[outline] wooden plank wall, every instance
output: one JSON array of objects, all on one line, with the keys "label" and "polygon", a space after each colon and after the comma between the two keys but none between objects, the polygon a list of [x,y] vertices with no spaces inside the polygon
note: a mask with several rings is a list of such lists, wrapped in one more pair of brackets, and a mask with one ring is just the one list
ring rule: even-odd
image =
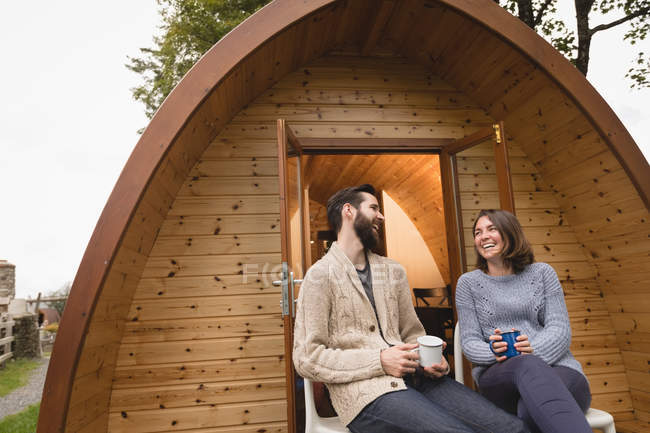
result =
[{"label": "wooden plank wall", "polygon": [[[127,322],[119,349],[113,380],[109,419],[109,431],[176,431],[188,429],[209,429],[213,431],[282,431],[286,430],[279,294],[269,285],[270,277],[242,283],[241,271],[273,270],[264,263],[279,263],[279,252],[275,120],[283,116],[299,137],[459,138],[492,123],[492,118],[449,84],[400,58],[329,55],[291,73],[236,115],[199,159],[175,198],[169,197],[172,208],[163,221],[149,257],[134,256],[145,263],[142,279],[129,282],[137,287],[132,304],[106,303],[106,315],[114,308],[127,308]],[[540,180],[533,164],[515,144],[512,149],[517,208],[540,259],[553,264],[564,283],[574,331],[574,353],[583,362],[594,392],[594,406],[613,412],[619,421],[633,417],[628,378],[593,264],[589,263],[553,192]],[[496,206],[496,196],[485,173],[493,169],[480,154],[477,160],[467,160],[465,184],[472,193],[469,210]],[[94,365],[101,363],[101,343],[98,339]],[[100,408],[103,402],[87,402]]]},{"label": "wooden plank wall", "polygon": [[[275,118],[284,118],[298,137],[324,138],[460,138],[492,123],[491,119],[474,103],[447,83],[403,58],[388,55],[365,57],[349,55],[341,51],[320,58],[288,75],[239,113],[228,126],[229,133],[242,137],[273,138]],[[424,178],[433,171],[440,176],[436,158],[434,168],[426,158],[401,158],[398,164],[391,164],[389,156],[368,155],[364,156],[355,155],[315,156],[325,176],[311,181],[310,198],[324,203],[331,194],[341,187],[370,181],[381,189],[385,189],[408,214],[421,232],[439,266],[443,278],[448,278],[446,247],[443,252],[440,247],[446,245],[444,230],[438,230],[444,222],[440,200],[441,192],[439,179],[423,189]],[[414,175],[405,180],[404,173]]]},{"label": "wooden plank wall", "polygon": [[276,145],[273,140],[236,140],[220,137],[209,146],[184,182],[159,232],[134,295],[118,354],[110,406],[109,432],[159,432],[203,428],[219,431],[253,432],[258,431],[281,432],[286,430],[286,414],[283,336],[279,290],[271,285],[280,264],[279,210]]},{"label": "wooden plank wall", "polygon": [[[166,217],[189,173],[225,124],[245,105],[290,71],[318,56],[330,46],[349,39],[358,29],[345,23],[356,23],[361,10],[359,2],[350,2],[349,6],[325,8],[282,33],[268,40],[262,49],[256,50],[230,71],[219,85],[195,111],[158,166],[131,218],[114,257],[92,256],[93,272],[102,272],[102,268],[110,266],[99,292],[88,327],[85,331],[78,363],[72,366],[74,376],[68,401],[64,404],[65,430],[73,432],[103,432],[108,428],[110,395],[115,380],[118,388],[128,373],[115,371],[126,319],[129,315],[135,290],[140,290],[139,281],[150,252],[163,223],[167,224],[166,230],[172,228]],[[206,152],[206,159],[218,160],[223,157],[268,157],[267,141],[261,146],[264,150],[258,154],[260,141],[242,140],[229,144],[237,149],[225,147],[224,151],[211,157]],[[250,220],[232,218],[224,213],[223,230],[250,225]],[[216,261],[205,257],[191,264],[192,271],[184,270],[186,274]],[[193,204],[208,211],[224,201],[215,200]],[[237,188],[238,180],[230,179],[219,185]],[[153,370],[151,374],[179,374],[162,368]],[[268,225],[272,219],[268,215],[260,218],[260,224]],[[221,269],[234,264],[216,258]],[[209,218],[192,221],[209,227]],[[58,392],[66,398],[66,384],[62,384]],[[205,191],[210,189],[210,182],[205,182],[198,186]],[[165,263],[159,263],[151,269],[164,270]],[[97,246],[90,244],[87,250],[95,254]],[[84,281],[80,280],[78,290],[85,291]],[[151,377],[149,384],[159,382]],[[241,369],[252,369],[253,365],[245,366]],[[121,425],[113,419],[111,425]],[[173,426],[169,428],[178,429],[179,422]],[[163,129],[167,126],[158,124],[158,128]],[[190,371],[201,373],[201,368]],[[281,365],[272,368],[281,371]],[[138,173],[145,178],[150,174]],[[203,241],[194,244],[206,245]],[[285,412],[276,409],[276,414]],[[191,374],[186,367],[185,374]]]},{"label": "wooden plank wall", "polygon": [[310,240],[315,241],[311,245],[311,262],[313,263],[320,257],[319,252],[319,248],[318,233],[320,231],[326,231],[330,229],[327,217],[327,211],[326,206],[314,200],[309,200],[309,232]]},{"label": "wooden plank wall", "polygon": [[[650,370],[650,307],[645,299],[650,283],[650,258],[647,251],[648,213],[601,137],[582,113],[543,71],[500,38],[452,10],[427,2],[399,1],[378,43],[382,50],[395,50],[411,60],[394,57],[327,56],[309,63],[326,51],[351,41],[362,42],[373,19],[366,11],[375,4],[368,1],[339,2],[269,40],[268,44],[238,65],[193,115],[154,175],[129,224],[115,257],[94,257],[96,267],[111,266],[94,309],[75,374],[66,422],[66,431],[106,431],[110,390],[115,391],[110,427],[122,431],[135,422],[137,428],[178,430],[212,420],[246,421],[251,414],[235,402],[179,402],[125,411],[115,409],[121,391],[136,393],[142,403],[158,390],[176,391],[175,386],[221,383],[279,378],[247,376],[256,365],[239,360],[273,359],[264,371],[283,371],[278,355],[216,358],[241,339],[242,328],[229,313],[249,311],[252,293],[214,294],[219,282],[212,276],[242,270],[243,260],[270,260],[278,251],[250,251],[252,235],[272,236],[272,213],[266,213],[273,193],[269,184],[252,181],[256,199],[239,203],[229,193],[251,185],[252,174],[246,158],[273,158],[276,118],[285,117],[302,137],[374,137],[459,138],[492,123],[493,119],[505,120],[507,129],[542,177],[534,179],[535,191],[518,191],[517,201],[529,205],[530,230],[545,239],[546,233],[569,241],[542,246],[538,256],[565,257],[567,262],[555,262],[567,292],[576,296],[570,303],[580,346],[576,348],[591,377],[612,377],[604,384],[591,383],[599,395],[608,397],[619,421],[630,416],[631,408],[620,373],[626,370],[636,417],[650,423]],[[275,339],[258,323],[247,347]],[[139,279],[146,264],[146,281],[183,281],[186,285],[147,287]],[[270,404],[255,407],[254,419],[267,420],[269,406],[275,415],[285,412]],[[602,293],[616,333],[604,331],[605,313],[597,302]],[[232,325],[226,335],[209,323],[222,320]],[[146,326],[168,322],[182,326],[164,325],[160,335]],[[125,331],[125,316],[133,328],[143,326],[143,334]],[[171,359],[155,358],[163,344]],[[268,421],[271,427],[282,430],[283,421]],[[576,241],[563,231],[570,222]],[[235,427],[223,426],[210,431],[237,431]],[[623,348],[622,365],[613,347]],[[150,256],[160,230],[160,247]],[[263,232],[246,232],[255,225],[265,228]],[[219,130],[222,136],[204,153]],[[266,88],[283,76],[282,81],[270,90]],[[586,260],[574,260],[579,250]],[[228,289],[237,281],[225,280]],[[248,108],[240,109],[261,94]],[[167,215],[172,203],[176,213]]]},{"label": "wooden plank wall", "polygon": [[[584,116],[578,114],[575,102],[569,99],[555,86],[548,86],[545,91],[533,94],[519,110],[509,116],[512,124],[520,125],[526,121],[535,123],[538,133],[529,130],[513,131],[542,178],[548,189],[552,191],[562,211],[573,228],[589,262],[597,270],[597,279],[610,315],[618,346],[621,349],[637,423],[619,423],[619,427],[634,429],[641,428],[650,429],[650,304],[648,296],[650,292],[650,215],[620,164],[600,136]],[[559,107],[554,112],[550,107]]]},{"label": "wooden plank wall", "polygon": [[[427,68],[486,109],[494,119],[505,121],[506,129],[541,175],[537,182],[545,186],[544,192],[553,194],[564,224],[569,223],[580,246],[584,247],[586,260],[595,271],[596,290],[602,292],[615,332],[616,342],[622,353],[637,423],[622,421],[616,424],[619,430],[634,431],[650,428],[650,328],[648,328],[650,305],[643,301],[650,291],[650,258],[648,245],[650,214],[604,139],[619,132],[598,130],[572,98],[538,65],[488,29],[482,28],[466,16],[440,4],[425,4],[407,0],[399,3],[379,44],[385,48],[391,48]],[[556,59],[547,58],[551,70]],[[587,107],[592,111],[603,107]]]},{"label": "wooden plank wall", "polygon": [[[71,391],[65,429],[72,432],[105,432],[108,424],[108,410],[117,354],[124,326],[124,321],[129,310],[132,297],[147,259],[147,255],[155,241],[159,227],[170,207],[175,193],[184,180],[182,173],[187,173],[198,158],[208,138],[195,128],[196,133],[183,134],[179,139],[178,145],[171,150],[150,183],[131,220],[103,285],[103,289],[95,307],[86,334]],[[201,109],[197,118],[193,119],[188,126],[190,130],[202,121],[202,116],[207,114]],[[96,267],[108,265],[108,258],[94,257]]]},{"label": "wooden plank wall", "polygon": [[[563,286],[572,328],[572,352],[581,363],[589,380],[593,397],[592,406],[612,413],[618,422],[634,418],[629,382],[625,372],[625,364],[618,345],[610,316],[597,279],[597,268],[587,260],[587,250],[578,242],[574,232],[553,194],[542,184],[538,171],[516,143],[511,142],[510,159],[515,197],[516,212],[527,236],[533,245],[536,260],[548,263],[554,267]],[[461,204],[463,211],[464,240],[468,269],[474,269],[475,257],[471,227],[480,209],[499,207],[494,161],[493,144],[486,143],[461,153],[457,159]]]}]

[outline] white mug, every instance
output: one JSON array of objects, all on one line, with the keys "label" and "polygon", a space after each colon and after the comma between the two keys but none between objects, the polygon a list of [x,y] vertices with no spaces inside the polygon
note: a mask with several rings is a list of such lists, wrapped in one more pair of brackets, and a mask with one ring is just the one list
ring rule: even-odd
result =
[{"label": "white mug", "polygon": [[428,367],[434,364],[439,364],[442,360],[442,356],[443,340],[435,336],[426,335],[416,338],[419,346],[411,351],[418,352],[420,357],[419,362],[422,367]]}]

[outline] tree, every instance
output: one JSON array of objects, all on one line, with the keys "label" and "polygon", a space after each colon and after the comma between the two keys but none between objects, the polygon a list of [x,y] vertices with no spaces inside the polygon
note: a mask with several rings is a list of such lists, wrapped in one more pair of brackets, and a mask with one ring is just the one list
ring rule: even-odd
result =
[{"label": "tree", "polygon": [[[493,0],[497,3],[516,16],[531,28],[548,38],[555,48],[569,58],[576,67],[586,76],[588,71],[592,37],[600,32],[622,25],[628,26],[624,38],[633,46],[645,39],[650,28],[650,0],[574,0],[576,13],[576,28],[575,32],[569,29],[566,23],[557,16],[557,5],[559,0]],[[628,71],[626,77],[631,80],[631,88],[650,87],[650,57],[639,49],[635,63]],[[589,14],[593,12],[597,12],[610,21],[591,27]]]},{"label": "tree", "polygon": [[161,7],[160,14],[162,18],[161,35],[153,38],[154,48],[141,48],[142,57],[129,57],[129,62],[125,67],[143,76],[144,83],[132,89],[133,98],[145,104],[147,117],[151,118],[166,97],[187,72],[208,49],[243,20],[271,0],[156,0]]},{"label": "tree", "polygon": [[48,294],[47,297],[61,298],[65,297],[66,299],[59,300],[55,301],[48,301],[49,307],[56,309],[60,316],[63,316],[64,311],[67,299],[69,295],[72,284],[71,282],[67,282],[62,285],[59,289]]},{"label": "tree", "polygon": [[[154,48],[141,48],[142,57],[130,57],[126,67],[143,77],[143,84],[132,89],[133,98],[144,103],[146,114],[150,119],[170,92],[199,58],[221,38],[243,20],[271,0],[157,0],[162,18],[161,34],[153,38]],[[587,75],[592,37],[599,32],[623,25],[628,27],[624,38],[633,45],[644,40],[650,27],[650,0],[574,0],[577,14],[576,31],[570,30],[566,23],[557,16],[557,5],[560,0],[494,0],[537,32],[547,37],[558,50],[570,59],[583,74]],[[650,87],[650,57],[640,50],[635,65],[629,69],[626,77],[630,79],[634,88]],[[607,17],[612,17],[609,23],[590,27],[589,13],[596,11]]]}]

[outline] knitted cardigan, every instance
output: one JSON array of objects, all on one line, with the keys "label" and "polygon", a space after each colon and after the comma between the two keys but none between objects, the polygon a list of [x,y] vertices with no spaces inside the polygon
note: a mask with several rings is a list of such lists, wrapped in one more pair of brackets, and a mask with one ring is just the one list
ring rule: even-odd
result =
[{"label": "knitted cardigan", "polygon": [[385,393],[406,389],[403,379],[387,375],[384,371],[380,359],[380,351],[391,346],[406,343],[414,343],[418,337],[426,333],[417,317],[412,302],[410,289],[404,268],[393,260],[368,252],[368,260],[371,267],[372,285],[377,312],[377,318],[353,265],[335,241],[325,256],[313,265],[306,274],[299,293],[295,323],[293,357],[295,368],[301,376],[325,383],[329,390],[333,405],[342,422],[347,426],[366,405]]},{"label": "knitted cardigan", "polygon": [[551,366],[557,365],[569,367],[582,373],[581,365],[572,355],[569,349],[571,342],[571,329],[563,292],[556,273],[550,265],[538,262],[528,265],[521,273],[503,276],[489,276],[479,269],[466,273],[459,278],[456,289],[456,302],[458,317],[460,324],[463,353],[475,366],[472,372],[474,380],[478,383],[478,378],[486,368],[497,361],[489,348],[489,337],[497,327],[504,331],[509,331],[514,328],[527,335],[535,354]]}]

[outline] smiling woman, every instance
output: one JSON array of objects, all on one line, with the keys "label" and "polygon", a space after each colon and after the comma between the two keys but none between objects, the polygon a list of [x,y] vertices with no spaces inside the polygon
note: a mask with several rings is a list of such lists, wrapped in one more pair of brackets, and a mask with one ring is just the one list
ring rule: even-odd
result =
[{"label": "smiling woman", "polygon": [[[581,366],[569,350],[571,343],[571,327],[561,285],[553,268],[545,263],[534,263],[533,252],[516,217],[507,211],[497,210],[481,210],[474,224],[474,241],[477,252],[477,270],[461,275],[456,288],[456,301],[463,352],[474,365],[473,376],[482,394],[503,409],[521,417],[531,431],[552,432],[592,432],[584,416],[591,402],[591,394]],[[503,332],[512,330],[519,336],[507,343]],[[511,343],[517,351],[512,352]]]},{"label": "smiling woman", "polygon": [[526,238],[519,223],[514,215],[506,211],[494,210],[480,210],[473,227],[475,249],[478,253],[476,267],[482,271],[494,275],[506,275],[512,273],[518,273],[534,261],[534,255],[530,244]]},{"label": "smiling woman", "polygon": [[[71,291],[53,353],[40,417],[39,432],[159,432],[189,430],[294,432],[295,424],[291,360],[286,348],[292,337],[281,289],[272,285],[282,261],[280,210],[285,202],[277,145],[289,135],[279,127],[278,119],[285,119],[306,157],[325,152],[355,152],[354,165],[322,168],[326,183],[335,184],[359,167],[376,166],[385,183],[409,172],[397,204],[408,210],[445,277],[453,283],[460,268],[459,256],[474,254],[472,238],[444,222],[455,215],[467,229],[480,209],[499,206],[499,183],[492,143],[467,149],[463,156],[442,161],[437,171],[415,158],[403,165],[367,154],[377,152],[443,153],[460,140],[504,121],[508,157],[497,160],[510,167],[513,191],[511,198],[537,257],[552,265],[564,287],[574,337],[572,351],[583,363],[592,387],[593,405],[614,413],[619,430],[650,413],[644,364],[649,355],[643,341],[647,328],[631,329],[629,321],[650,311],[642,297],[650,280],[647,247],[650,171],[637,147],[614,113],[579,73],[543,40],[490,0],[375,1],[277,0],[253,15],[219,42],[193,67],[157,112],[129,159],[95,229]],[[306,185],[314,173],[307,163],[300,167]],[[312,190],[299,196],[307,204]]]}]

